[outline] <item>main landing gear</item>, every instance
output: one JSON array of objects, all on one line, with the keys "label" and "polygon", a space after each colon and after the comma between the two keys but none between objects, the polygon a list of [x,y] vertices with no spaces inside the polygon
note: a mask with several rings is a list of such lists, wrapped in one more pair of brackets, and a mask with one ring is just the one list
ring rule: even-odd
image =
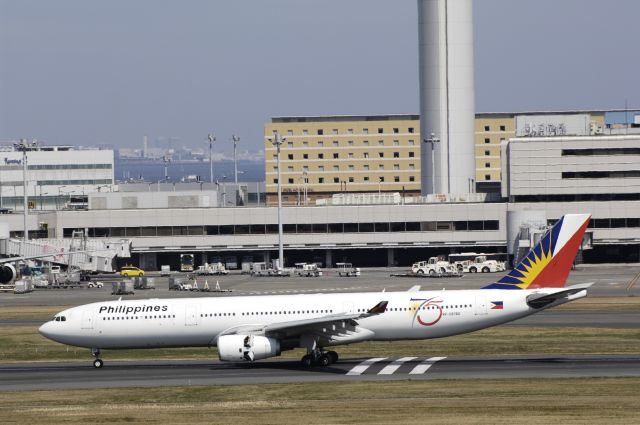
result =
[{"label": "main landing gear", "polygon": [[93,364],[94,368],[98,369],[103,367],[103,360],[99,358],[100,354],[100,349],[98,348],[92,348],[91,353],[92,351],[92,354],[95,358],[93,362]]},{"label": "main landing gear", "polygon": [[301,362],[303,366],[308,368],[314,366],[326,367],[332,364],[337,362],[339,358],[338,353],[334,351],[324,351],[316,349],[307,354],[302,357]]}]

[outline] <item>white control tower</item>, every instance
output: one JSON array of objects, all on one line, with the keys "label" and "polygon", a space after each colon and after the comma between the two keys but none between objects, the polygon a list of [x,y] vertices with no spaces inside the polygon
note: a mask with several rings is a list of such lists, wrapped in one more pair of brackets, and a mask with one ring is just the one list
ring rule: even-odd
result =
[{"label": "white control tower", "polygon": [[421,178],[422,194],[439,193],[461,194],[475,192],[474,118],[475,114],[472,0],[418,0],[419,34],[420,121],[421,129]]}]

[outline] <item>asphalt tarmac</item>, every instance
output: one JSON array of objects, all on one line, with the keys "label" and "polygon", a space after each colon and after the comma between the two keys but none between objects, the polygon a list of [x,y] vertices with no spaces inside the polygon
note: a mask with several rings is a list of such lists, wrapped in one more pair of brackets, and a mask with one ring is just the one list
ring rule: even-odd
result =
[{"label": "asphalt tarmac", "polygon": [[503,379],[605,377],[640,377],[640,356],[557,356],[553,357],[488,357],[484,358],[452,357],[359,358],[345,359],[325,368],[316,367],[305,370],[297,361],[270,360],[240,365],[210,361],[106,362],[102,369],[94,369],[90,363],[65,363],[0,365],[0,391],[88,389],[102,388],[256,384],[271,383],[300,383],[337,381],[412,380],[437,379]]}]

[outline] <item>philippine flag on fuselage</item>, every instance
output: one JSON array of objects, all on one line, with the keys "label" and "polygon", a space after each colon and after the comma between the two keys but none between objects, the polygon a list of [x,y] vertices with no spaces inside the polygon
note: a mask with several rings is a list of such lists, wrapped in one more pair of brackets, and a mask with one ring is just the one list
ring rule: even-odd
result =
[{"label": "philippine flag on fuselage", "polygon": [[502,309],[504,308],[503,301],[492,301],[491,304],[492,304],[491,309]]}]

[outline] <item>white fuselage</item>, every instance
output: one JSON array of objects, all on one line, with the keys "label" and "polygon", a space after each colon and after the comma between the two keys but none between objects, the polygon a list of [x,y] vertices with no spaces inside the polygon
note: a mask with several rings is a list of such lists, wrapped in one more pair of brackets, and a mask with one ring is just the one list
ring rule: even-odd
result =
[{"label": "white fuselage", "polygon": [[[39,330],[44,336],[64,344],[90,348],[134,348],[215,346],[219,335],[232,332],[234,328],[259,327],[277,323],[291,322],[339,314],[364,314],[378,302],[388,301],[385,313],[357,319],[357,327],[367,330],[366,340],[396,340],[437,338],[479,330],[527,316],[541,310],[528,307],[526,297],[533,293],[554,293],[554,289],[538,290],[470,290],[320,294],[172,299],[159,299],[99,302],[69,309],[57,314],[65,320],[47,322]],[[355,341],[336,341],[325,345],[338,345]]]}]

